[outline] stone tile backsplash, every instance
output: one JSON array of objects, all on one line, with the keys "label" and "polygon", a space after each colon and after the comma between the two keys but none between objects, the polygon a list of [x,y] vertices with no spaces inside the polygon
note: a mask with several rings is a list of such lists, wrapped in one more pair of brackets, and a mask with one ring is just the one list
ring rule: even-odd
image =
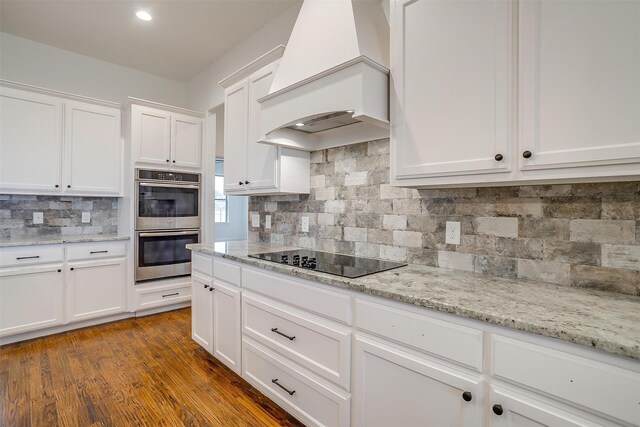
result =
[{"label": "stone tile backsplash", "polygon": [[[260,213],[261,227],[249,227],[249,240],[292,245],[326,251],[380,258],[501,276],[537,280],[565,285],[593,288],[620,293],[640,295],[640,182],[416,190],[389,186],[389,143],[388,139],[319,151],[311,153],[311,195],[250,197],[249,213]],[[445,243],[446,220],[461,222],[461,244],[456,246]],[[310,228],[308,233],[301,232],[301,216],[309,216]],[[265,214],[272,214],[272,227],[265,230]]]},{"label": "stone tile backsplash", "polygon": [[[19,239],[40,236],[65,235],[100,234],[117,234],[118,210],[117,198],[86,197],[42,196],[10,195],[0,195],[0,239]],[[44,224],[33,224],[33,212],[43,212]],[[82,211],[91,213],[90,223],[82,223]]]}]

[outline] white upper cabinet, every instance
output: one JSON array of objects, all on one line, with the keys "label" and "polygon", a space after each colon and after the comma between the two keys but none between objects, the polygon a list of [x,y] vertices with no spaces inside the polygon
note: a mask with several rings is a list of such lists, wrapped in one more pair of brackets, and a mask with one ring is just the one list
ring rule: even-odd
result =
[{"label": "white upper cabinet", "polygon": [[121,133],[121,113],[119,105],[100,101],[94,103],[76,101],[77,97],[64,94],[57,96],[47,95],[48,91],[40,89],[32,91],[11,87],[1,87],[0,191],[7,193],[87,195],[104,195],[117,196],[122,193],[122,166],[123,144]]},{"label": "white upper cabinet", "polygon": [[[225,180],[225,193],[246,195],[257,194],[304,194],[310,192],[309,171],[309,153],[285,148],[281,148],[256,142],[260,139],[260,129],[261,109],[258,99],[267,96],[280,60],[265,64],[257,60],[221,83],[225,87],[224,140]],[[234,76],[234,84],[227,83]]]},{"label": "white upper cabinet", "polygon": [[203,122],[202,117],[199,113],[168,106],[163,110],[160,105],[151,102],[141,101],[147,105],[136,105],[140,100],[133,100],[134,104],[131,108],[131,138],[134,150],[134,160],[137,165],[161,165],[183,169],[200,169],[202,163],[201,158],[203,131]]},{"label": "white upper cabinet", "polygon": [[278,156],[278,148],[271,145],[262,144],[255,142],[259,140],[261,134],[260,121],[260,105],[257,100],[268,95],[278,64],[274,63],[253,74],[248,80],[249,113],[247,155],[247,173],[250,189],[275,188],[277,184],[276,177],[278,164],[277,160]]},{"label": "white upper cabinet", "polygon": [[121,117],[120,110],[83,103],[66,103],[65,120],[65,176],[66,190],[86,194],[119,195],[122,190],[122,167],[123,145],[121,139]]},{"label": "white upper cabinet", "polygon": [[395,178],[404,178],[501,172],[510,172],[511,122],[510,96],[511,92],[511,63],[512,3],[499,0],[408,0],[396,2],[393,20],[392,47],[394,122],[393,130]]},{"label": "white upper cabinet", "polygon": [[137,143],[137,161],[146,163],[169,164],[171,156],[171,118],[170,113],[166,112],[144,107],[134,106],[132,110],[132,137]]},{"label": "white upper cabinet", "polygon": [[244,80],[227,89],[225,93],[224,134],[225,192],[230,192],[243,191],[247,173],[247,129],[248,117],[247,113],[248,109],[248,82]]},{"label": "white upper cabinet", "polygon": [[594,0],[453,1],[445,0],[393,0],[391,21],[392,84],[391,180],[394,185],[418,187],[516,183],[596,181],[638,177],[640,173],[640,1]]},{"label": "white upper cabinet", "polygon": [[62,135],[63,100],[54,97],[3,87],[1,91],[0,118],[0,192],[27,192],[59,193],[62,188]]},{"label": "white upper cabinet", "polygon": [[[638,174],[640,158],[640,1],[565,1],[561,0],[541,1],[520,1],[520,147],[518,155],[524,176],[580,177],[594,175],[613,175]],[[522,157],[527,151],[531,153],[529,158]]]}]

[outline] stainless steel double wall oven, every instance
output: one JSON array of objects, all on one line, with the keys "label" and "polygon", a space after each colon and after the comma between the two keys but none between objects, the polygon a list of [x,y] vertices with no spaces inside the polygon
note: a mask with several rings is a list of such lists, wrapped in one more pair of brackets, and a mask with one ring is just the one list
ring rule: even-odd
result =
[{"label": "stainless steel double wall oven", "polygon": [[135,182],[136,208],[136,230],[135,253],[136,261],[135,278],[136,282],[189,275],[191,271],[191,252],[185,248],[186,244],[199,242],[200,234],[200,174],[155,170],[137,169]]}]

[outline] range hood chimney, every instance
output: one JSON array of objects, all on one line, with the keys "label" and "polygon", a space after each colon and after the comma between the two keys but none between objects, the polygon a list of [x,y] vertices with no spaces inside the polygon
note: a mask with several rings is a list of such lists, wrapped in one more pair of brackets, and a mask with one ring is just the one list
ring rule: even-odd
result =
[{"label": "range hood chimney", "polygon": [[261,138],[258,142],[306,151],[312,151],[389,137],[389,60],[389,28],[380,0],[304,0],[285,51],[277,70],[268,95],[258,100],[261,106]]}]

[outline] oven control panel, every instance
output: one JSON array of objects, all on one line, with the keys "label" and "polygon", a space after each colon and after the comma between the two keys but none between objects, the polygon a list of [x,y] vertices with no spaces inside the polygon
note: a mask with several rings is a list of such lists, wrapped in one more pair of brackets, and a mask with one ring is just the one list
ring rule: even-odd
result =
[{"label": "oven control panel", "polygon": [[137,169],[137,178],[146,180],[169,181],[179,182],[200,183],[200,175],[198,174],[187,173],[167,171],[155,170]]}]

